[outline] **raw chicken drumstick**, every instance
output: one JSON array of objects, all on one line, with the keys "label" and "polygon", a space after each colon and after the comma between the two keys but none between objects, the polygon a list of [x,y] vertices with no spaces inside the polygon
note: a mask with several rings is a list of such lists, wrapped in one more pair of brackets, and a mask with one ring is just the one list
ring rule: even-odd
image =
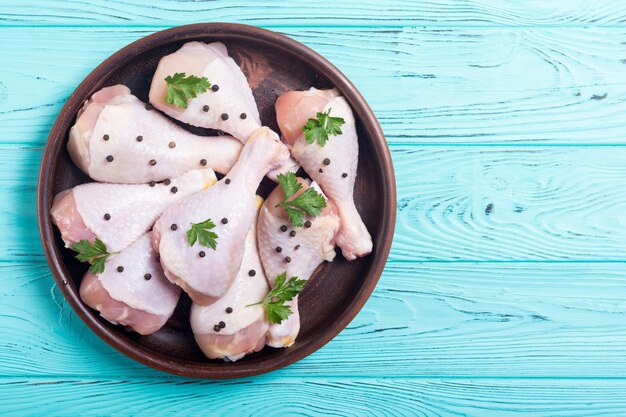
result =
[{"label": "raw chicken drumstick", "polygon": [[[368,254],[373,250],[371,237],[358,212],[354,203],[353,195],[358,159],[358,141],[353,113],[347,102],[335,89],[327,90],[317,90],[312,88],[307,91],[290,91],[280,96],[276,103],[277,120],[284,140],[288,145],[293,156],[309,175],[321,188],[337,209],[341,222],[336,241],[346,259],[351,260]],[[316,142],[308,143],[302,130],[310,118],[316,118],[317,112],[329,112],[331,116],[344,118],[345,122],[341,127],[342,134],[331,136],[323,147]]]},{"label": "raw chicken drumstick", "polygon": [[124,249],[149,230],[167,207],[187,196],[205,189],[217,181],[214,172],[209,169],[191,171],[175,179],[156,184],[120,184],[86,183],[61,192],[55,197],[51,210],[52,219],[59,229],[67,247],[81,240],[93,241],[97,238],[103,242],[110,253]]},{"label": "raw chicken drumstick", "polygon": [[[262,125],[257,106],[250,87],[244,74],[235,61],[229,56],[225,45],[219,42],[207,44],[200,42],[188,42],[175,52],[162,58],[159,63],[152,80],[149,96],[149,100],[155,107],[175,119],[194,126],[225,131],[245,144],[252,133]],[[168,87],[165,78],[183,73],[187,76],[206,77],[211,84],[209,90],[186,102],[188,107],[177,107],[164,101]],[[279,172],[296,171],[298,168],[294,160],[290,159],[267,175],[274,180]]]},{"label": "raw chicken drumstick", "polygon": [[[176,119],[194,126],[221,130],[230,134],[245,143],[253,132],[261,126],[258,109],[248,82],[240,68],[230,56],[224,44],[217,42],[208,44],[200,42],[188,42],[177,51],[161,59],[153,77],[148,100],[158,109]],[[165,78],[177,73],[183,73],[200,77],[206,77],[212,85],[208,91],[189,101],[187,108],[177,107],[164,101],[167,90]]]},{"label": "raw chicken drumstick", "polygon": [[153,333],[160,329],[171,316],[175,310],[180,294],[180,288],[170,283],[165,277],[162,269],[157,259],[157,254],[151,247],[152,232],[142,236],[131,245],[118,254],[107,259],[104,272],[97,275],[88,272],[84,277],[80,286],[80,295],[82,300],[93,309],[98,310],[103,317],[114,324],[128,326],[138,333],[144,335]]},{"label": "raw chicken drumstick", "polygon": [[191,196],[168,208],[157,222],[154,229],[154,247],[158,248],[161,258],[161,263],[169,280],[183,288],[197,304],[206,305],[225,294],[235,278],[241,266],[244,249],[245,238],[255,219],[255,208],[254,204],[257,187],[268,171],[283,163],[289,156],[288,149],[269,128],[264,127],[259,129],[252,135],[243,149],[237,162],[226,177],[207,190]]},{"label": "raw chicken drumstick", "polygon": [[72,159],[81,170],[95,180],[114,183],[145,183],[177,177],[191,170],[206,167],[223,174],[228,172],[237,159],[242,147],[238,141],[229,136],[204,137],[195,135],[178,126],[131,94],[129,89],[122,84],[101,89],[88,100],[80,111],[76,123],[71,129],[68,150]]},{"label": "raw chicken drumstick", "polygon": [[[283,190],[279,185],[269,196],[261,209],[258,222],[258,242],[261,260],[272,288],[277,276],[283,272],[287,272],[287,277],[296,276],[300,279],[308,280],[316,268],[324,261],[331,261],[335,258],[334,245],[334,238],[339,226],[339,219],[331,205],[327,206],[316,218],[307,217],[303,227],[295,228],[290,224],[285,209],[275,206],[283,200]],[[288,347],[294,343],[300,329],[300,321],[298,309],[298,296],[287,303],[294,312],[279,324],[270,324],[267,345],[274,347]],[[294,196],[299,195],[311,186],[306,179],[298,178],[303,187]]]},{"label": "raw chicken drumstick", "polygon": [[261,350],[265,344],[268,325],[264,309],[261,305],[252,305],[262,300],[270,290],[260,260],[257,246],[256,217],[263,200],[257,196],[257,210],[255,214],[255,220],[245,239],[245,246],[242,264],[233,283],[224,296],[210,305],[204,306],[193,304],[191,310],[191,326],[197,343],[206,356],[211,359],[222,358],[229,361],[237,361],[247,354]]}]

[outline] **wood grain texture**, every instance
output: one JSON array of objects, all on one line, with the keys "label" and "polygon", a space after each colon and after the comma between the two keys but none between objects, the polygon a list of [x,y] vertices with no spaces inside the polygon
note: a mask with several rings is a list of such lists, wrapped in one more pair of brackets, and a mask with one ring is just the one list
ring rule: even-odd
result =
[{"label": "wood grain texture", "polygon": [[580,147],[538,148],[481,147],[427,148],[415,147],[411,149],[394,148],[393,157],[398,180],[398,227],[390,260],[474,260],[488,261],[527,260],[602,260],[623,261],[626,256],[626,232],[623,228],[626,199],[623,188],[626,178],[626,147],[584,148]]},{"label": "wood grain texture", "polygon": [[622,2],[609,0],[567,0],[553,1],[531,0],[520,2],[501,0],[433,0],[429,1],[387,0],[383,3],[373,0],[349,0],[337,1],[323,0],[312,3],[296,3],[286,0],[277,0],[261,4],[248,0],[209,2],[192,2],[181,0],[164,0],[157,3],[138,0],[91,1],[83,0],[64,1],[46,0],[32,0],[28,2],[16,2],[9,6],[5,5],[0,12],[0,25],[113,25],[126,26],[149,25],[165,25],[169,26],[212,21],[225,21],[264,26],[272,25],[327,26],[365,25],[370,26],[401,26],[420,25],[439,26],[552,25],[557,26],[580,25],[618,25],[626,22],[626,7]]},{"label": "wood grain texture", "polygon": [[[131,415],[170,415],[175,414],[196,415],[279,416],[374,416],[378,417],[441,416],[507,417],[520,415],[536,417],[565,416],[579,417],[618,416],[626,406],[625,382],[621,380],[537,380],[413,379],[391,378],[383,379],[341,378],[324,379],[259,377],[255,379],[230,382],[147,380],[130,380],[21,379],[13,378],[0,380],[0,388],[7,398],[0,406],[0,411],[7,415],[25,414],[55,416],[78,415],[90,416]],[[33,395],[42,399],[33,403]]]},{"label": "wood grain texture", "polygon": [[[396,263],[388,266],[375,292],[359,315],[340,335],[319,351],[297,363],[271,374],[276,378],[295,376],[308,377],[461,377],[620,378],[626,376],[626,301],[622,293],[626,282],[626,263]],[[0,295],[3,305],[0,314],[0,377],[111,378],[163,378],[164,374],[135,363],[107,346],[84,325],[67,305],[43,263],[0,263]]]},{"label": "wood grain texture", "polygon": [[[626,180],[626,147],[438,147],[405,145],[391,148],[397,178],[398,208],[397,226],[389,261],[539,261],[552,260],[621,261],[626,259],[626,194],[622,191]],[[35,189],[41,149],[4,144],[0,148],[0,179],[6,192],[13,197],[0,200],[0,228],[13,231],[0,239],[0,261],[42,260],[43,256],[36,226]]]},{"label": "wood grain texture", "polygon": [[[326,29],[284,28],[280,31],[308,45],[329,59],[351,79],[364,95],[377,115],[390,144],[559,144],[626,144],[621,115],[626,114],[626,28],[572,28],[490,29],[462,28],[444,29],[422,28],[372,29],[368,28]],[[125,45],[159,28],[0,28],[0,39],[6,39],[0,59],[0,142],[43,145],[53,121],[70,94],[88,73],[104,59]]]}]

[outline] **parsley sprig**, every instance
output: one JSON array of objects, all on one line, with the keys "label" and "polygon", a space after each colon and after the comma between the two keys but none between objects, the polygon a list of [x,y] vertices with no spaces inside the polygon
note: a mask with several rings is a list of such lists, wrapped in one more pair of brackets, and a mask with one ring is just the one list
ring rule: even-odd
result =
[{"label": "parsley sprig", "polygon": [[201,245],[215,250],[217,246],[217,241],[218,235],[210,230],[216,227],[214,223],[210,218],[205,221],[200,223],[192,223],[191,228],[187,232],[187,236],[189,245],[193,246],[197,240]]},{"label": "parsley sprig", "polygon": [[286,301],[290,301],[303,290],[307,281],[294,276],[287,280],[286,272],[283,273],[277,276],[274,288],[268,293],[262,301],[245,306],[261,305],[266,309],[268,316],[268,320],[272,323],[279,324],[284,320],[288,318],[292,313],[290,306],[284,304]]},{"label": "parsley sprig", "polygon": [[335,136],[342,133],[341,127],[345,122],[344,118],[330,116],[331,108],[326,112],[317,112],[316,118],[309,118],[303,129],[305,136],[305,140],[310,144],[317,142],[319,146],[323,147],[329,139],[329,136]]},{"label": "parsley sprig", "polygon": [[289,218],[289,221],[296,227],[302,227],[304,220],[306,214],[316,217],[325,206],[326,208],[326,202],[323,196],[311,187],[306,190],[301,194],[293,199],[289,200],[296,192],[302,188],[302,184],[298,182],[296,176],[292,171],[286,174],[279,174],[277,177],[279,183],[283,189],[284,197],[283,201],[276,205],[276,208],[280,206],[284,208]]},{"label": "parsley sprig", "polygon": [[94,243],[87,240],[82,240],[73,244],[70,248],[78,254],[74,257],[82,262],[86,262],[90,263],[89,272],[93,274],[98,274],[104,272],[106,260],[112,255],[116,254],[119,252],[110,253],[108,252],[105,244],[100,239],[96,239]]},{"label": "parsley sprig", "polygon": [[171,104],[177,107],[187,108],[187,105],[189,100],[197,97],[197,94],[206,92],[211,86],[211,84],[206,77],[197,77],[193,75],[186,76],[185,73],[176,73],[172,76],[168,76],[164,79],[167,85],[167,91],[164,99],[165,103]]}]

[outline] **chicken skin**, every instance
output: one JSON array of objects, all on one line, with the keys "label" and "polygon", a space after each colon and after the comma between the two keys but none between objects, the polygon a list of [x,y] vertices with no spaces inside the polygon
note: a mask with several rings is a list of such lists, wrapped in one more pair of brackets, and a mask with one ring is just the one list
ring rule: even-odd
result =
[{"label": "chicken skin", "polygon": [[[228,361],[237,361],[247,354],[259,351],[265,345],[268,328],[268,323],[264,309],[259,305],[251,305],[259,302],[267,295],[269,288],[261,263],[257,246],[257,229],[255,220],[245,239],[245,245],[242,263],[238,273],[233,283],[223,297],[211,304],[204,306],[193,304],[191,310],[191,326],[197,343],[206,356],[211,359],[221,358]],[[257,196],[257,207],[256,216],[263,200]]]},{"label": "chicken skin", "polygon": [[[317,217],[307,217],[303,227],[295,228],[290,224],[285,209],[276,205],[282,201],[284,196],[282,188],[278,186],[269,196],[260,211],[258,223],[258,243],[261,260],[271,286],[273,287],[277,276],[286,271],[287,277],[296,276],[300,279],[308,280],[319,265],[325,261],[331,262],[335,258],[334,243],[335,236],[339,228],[340,221],[332,205],[328,205]],[[269,329],[267,345],[274,347],[287,347],[292,345],[295,341],[300,329],[300,320],[298,306],[298,296],[287,303],[294,312],[279,324],[272,324]],[[297,196],[313,185],[306,180],[298,178],[302,188],[294,195]]]},{"label": "chicken skin", "polygon": [[[194,126],[221,130],[230,134],[245,143],[253,132],[261,126],[258,109],[248,82],[240,68],[230,56],[224,44],[217,42],[208,44],[200,42],[189,42],[173,53],[161,58],[152,80],[149,97],[150,102],[158,109],[178,120]],[[212,85],[208,91],[189,101],[187,108],[176,107],[164,101],[167,90],[166,77],[176,73],[183,73],[200,77],[206,77]]]},{"label": "chicken skin", "polygon": [[125,85],[116,85],[101,89],[90,98],[79,112],[75,125],[71,128],[68,149],[73,162],[86,174],[97,181],[115,183],[145,183],[177,177],[191,170],[206,167],[225,175],[237,160],[242,147],[241,143],[229,136],[204,137],[195,135],[183,129],[135,97]]},{"label": "chicken skin", "polygon": [[217,181],[213,171],[209,169],[191,171],[175,179],[156,184],[122,184],[88,183],[61,192],[55,197],[51,210],[52,220],[59,229],[67,247],[83,239],[92,241],[98,238],[105,244],[109,252],[119,251],[127,247],[150,229],[159,217],[168,206],[190,195],[205,189]]},{"label": "chicken skin", "polygon": [[[169,280],[183,288],[196,304],[207,305],[224,295],[234,280],[241,266],[244,250],[244,241],[256,217],[254,205],[257,187],[268,171],[283,163],[289,156],[288,149],[269,128],[263,127],[254,132],[244,147],[237,162],[227,176],[208,189],[187,198],[169,207],[157,222],[154,229],[154,247],[158,248],[161,258],[161,263]],[[202,243],[201,239],[190,239],[189,234],[202,227],[208,228],[204,234],[212,233],[216,235],[214,248]]]},{"label": "chicken skin", "polygon": [[[244,74],[238,65],[229,55],[225,45],[218,42],[208,44],[200,42],[188,42],[175,52],[161,59],[152,80],[149,98],[151,104],[176,120],[198,127],[221,130],[230,134],[245,144],[254,131],[262,126],[257,106],[250,87]],[[188,101],[187,108],[177,107],[164,101],[167,91],[166,77],[171,76],[177,73],[183,73],[189,76],[206,77],[212,85],[209,90]],[[268,172],[268,177],[275,181],[278,174],[298,169],[296,162],[290,157],[285,163]]]},{"label": "chicken skin", "polygon": [[[312,88],[307,91],[290,91],[280,96],[275,104],[278,124],[285,142],[290,148],[292,155],[311,177],[321,188],[337,209],[341,222],[336,241],[346,259],[351,260],[369,254],[372,250],[372,239],[356,208],[353,196],[359,149],[354,116],[348,103],[335,89],[327,90],[319,90]],[[306,141],[303,129],[309,118],[316,118],[317,112],[330,112],[330,116],[343,118],[345,123],[341,128],[342,134],[330,137],[327,143],[323,146],[316,142],[310,144]]]},{"label": "chicken skin", "polygon": [[180,295],[180,288],[170,283],[165,277],[151,244],[152,237],[150,232],[142,236],[127,248],[106,260],[104,272],[96,275],[89,273],[85,275],[81,283],[79,292],[82,300],[90,307],[100,312],[101,316],[112,323],[127,326],[141,335],[147,335],[158,331],[173,314]]}]

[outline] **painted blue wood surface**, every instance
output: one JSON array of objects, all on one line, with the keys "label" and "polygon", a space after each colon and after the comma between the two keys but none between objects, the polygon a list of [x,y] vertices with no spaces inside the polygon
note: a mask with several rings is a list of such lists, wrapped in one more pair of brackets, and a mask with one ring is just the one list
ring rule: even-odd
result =
[{"label": "painted blue wood surface", "polygon": [[[322,1],[300,5],[290,1],[255,2],[247,0],[196,2],[169,0],[29,1],[0,3],[0,319],[0,415],[135,415],[139,414],[226,415],[372,415],[573,416],[626,415],[626,78],[626,3],[615,0],[442,0],[422,1],[396,0]],[[133,362],[102,343],[72,312],[51,279],[38,238],[34,205],[38,166],[49,128],[72,90],[98,63],[125,44],[165,27],[201,21],[230,21],[259,25],[283,32],[322,53],[350,77],[370,103],[387,135],[395,165],[398,189],[398,226],[389,262],[373,296],[349,327],[320,351],[289,367],[261,377],[229,382],[197,381],[166,375]]]}]

